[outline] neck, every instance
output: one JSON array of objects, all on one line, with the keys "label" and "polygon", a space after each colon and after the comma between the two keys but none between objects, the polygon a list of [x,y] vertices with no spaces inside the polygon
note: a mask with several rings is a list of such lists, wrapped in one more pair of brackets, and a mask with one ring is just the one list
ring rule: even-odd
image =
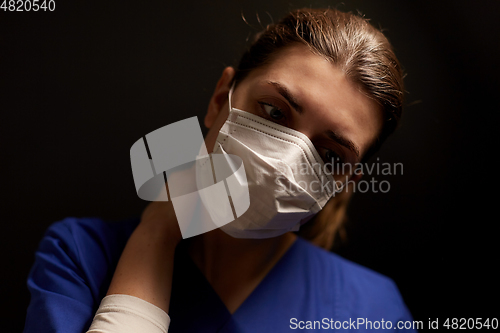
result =
[{"label": "neck", "polygon": [[189,252],[192,259],[205,276],[210,283],[217,284],[217,281],[225,280],[227,276],[234,275],[230,272],[238,272],[237,276],[244,276],[246,280],[263,278],[285,253],[294,242],[297,236],[290,232],[277,237],[264,239],[240,239],[231,237],[219,229],[216,229],[212,231],[193,238],[189,246]]}]

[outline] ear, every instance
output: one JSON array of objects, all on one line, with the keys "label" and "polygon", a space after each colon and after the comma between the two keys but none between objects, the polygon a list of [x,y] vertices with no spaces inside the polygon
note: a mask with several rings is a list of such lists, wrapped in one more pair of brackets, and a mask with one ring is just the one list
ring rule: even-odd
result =
[{"label": "ear", "polygon": [[[360,171],[356,172],[354,172],[349,180],[348,184],[353,184],[355,187],[359,181],[360,181],[363,176],[362,172]],[[350,191],[351,191],[350,187],[349,190]],[[345,189],[346,188],[342,189],[345,190]]]},{"label": "ear", "polygon": [[223,71],[221,76],[217,84],[214,92],[210,100],[208,107],[207,113],[204,119],[204,123],[207,128],[211,127],[227,101],[229,91],[231,87],[231,83],[234,76],[235,72],[234,68],[230,67],[226,67]]},{"label": "ear", "polygon": [[355,172],[352,176],[351,180],[355,182],[353,183],[357,183],[363,176],[364,175],[360,172],[356,173]]}]

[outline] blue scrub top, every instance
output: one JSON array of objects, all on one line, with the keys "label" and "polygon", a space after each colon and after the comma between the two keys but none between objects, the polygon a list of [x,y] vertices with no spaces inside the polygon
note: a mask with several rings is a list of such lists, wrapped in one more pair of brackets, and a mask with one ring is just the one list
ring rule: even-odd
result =
[{"label": "blue scrub top", "polygon": [[[176,250],[169,316],[172,320],[168,332],[280,332],[333,330],[347,332],[379,331],[384,327],[398,332],[398,322],[413,321],[395,284],[391,279],[320,248],[299,237],[258,286],[232,316],[221,300],[187,253],[182,241]],[[97,218],[68,218],[52,225],[45,234],[35,255],[35,262],[30,272],[27,283],[31,294],[24,332],[86,332],[101,301],[105,295],[124,246],[140,219],[135,219],[119,222],[107,222]],[[412,329],[400,330],[416,332]]]}]

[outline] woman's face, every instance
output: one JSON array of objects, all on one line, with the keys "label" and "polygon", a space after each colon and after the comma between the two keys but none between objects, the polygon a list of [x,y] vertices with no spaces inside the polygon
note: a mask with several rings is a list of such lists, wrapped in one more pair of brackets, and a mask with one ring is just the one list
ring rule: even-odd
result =
[{"label": "woman's face", "polygon": [[[373,142],[380,131],[383,123],[382,110],[376,102],[364,95],[356,85],[348,80],[342,71],[324,58],[314,54],[304,45],[296,44],[279,51],[268,65],[253,70],[237,87],[232,94],[232,107],[249,112],[301,132],[308,136],[326,163],[333,159],[347,163],[357,163]],[[229,110],[227,96],[234,73],[233,68],[226,68],[211,99],[204,124],[210,129],[205,141],[209,153],[212,151],[219,131],[228,116]]]}]

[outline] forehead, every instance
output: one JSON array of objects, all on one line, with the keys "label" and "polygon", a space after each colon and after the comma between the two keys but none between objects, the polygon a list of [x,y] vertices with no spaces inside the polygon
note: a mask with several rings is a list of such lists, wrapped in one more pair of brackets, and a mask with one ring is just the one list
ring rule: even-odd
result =
[{"label": "forehead", "polygon": [[290,91],[300,103],[304,110],[304,115],[310,115],[304,119],[316,120],[315,125],[318,130],[328,130],[327,126],[354,141],[360,148],[362,154],[368,149],[382,128],[382,109],[375,101],[365,95],[359,86],[350,81],[342,70],[324,57],[314,54],[305,45],[297,44],[278,51],[267,64],[252,71],[245,81],[250,85],[262,85],[272,81],[279,82],[287,86]]}]

